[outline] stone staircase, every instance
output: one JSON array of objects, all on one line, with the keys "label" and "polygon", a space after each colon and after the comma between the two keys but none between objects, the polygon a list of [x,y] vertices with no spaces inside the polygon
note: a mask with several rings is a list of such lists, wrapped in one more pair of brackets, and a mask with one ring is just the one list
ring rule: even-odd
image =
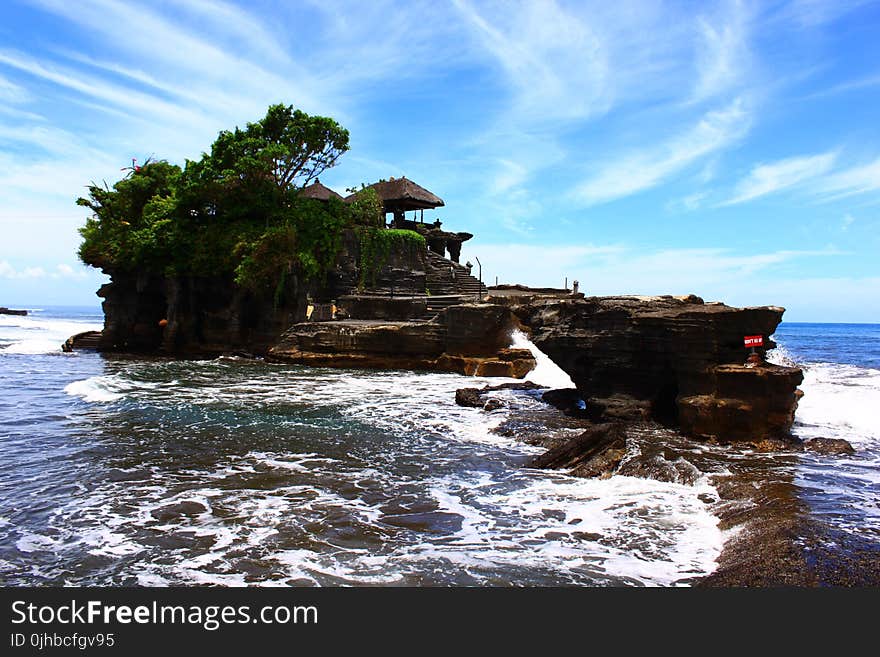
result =
[{"label": "stone staircase", "polygon": [[467,268],[429,250],[426,259],[426,285],[431,294],[429,301],[429,308],[432,304],[432,298],[455,296],[460,297],[460,302],[475,301],[483,298],[488,292],[486,287],[476,278],[470,275]]},{"label": "stone staircase", "polygon": [[93,350],[98,348],[102,335],[102,331],[89,331],[74,335],[67,339],[62,345],[63,352],[71,352],[77,350]]}]

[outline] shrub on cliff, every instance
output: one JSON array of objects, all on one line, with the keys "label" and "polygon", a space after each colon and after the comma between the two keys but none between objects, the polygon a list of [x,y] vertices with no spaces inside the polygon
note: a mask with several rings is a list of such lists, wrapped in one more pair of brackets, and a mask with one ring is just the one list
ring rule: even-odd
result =
[{"label": "shrub on cliff", "polygon": [[145,271],[158,274],[234,275],[239,284],[256,289],[277,288],[292,271],[314,278],[331,266],[339,248],[342,229],[353,222],[352,210],[336,199],[326,204],[297,197],[297,190],[313,181],[348,149],[349,133],[331,118],[308,115],[289,106],[272,105],[264,118],[241,129],[221,132],[208,152],[196,161],[187,161],[183,169],[165,161],[148,162],[111,186],[91,184],[88,197],[76,201],[95,213],[81,230],[83,240],[78,253],[84,263],[110,271]]}]

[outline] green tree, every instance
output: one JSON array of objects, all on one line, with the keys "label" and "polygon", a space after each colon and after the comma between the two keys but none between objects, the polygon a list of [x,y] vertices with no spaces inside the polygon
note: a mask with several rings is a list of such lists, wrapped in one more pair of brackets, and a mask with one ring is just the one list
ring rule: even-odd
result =
[{"label": "green tree", "polygon": [[331,118],[308,115],[289,106],[272,105],[264,118],[241,129],[221,132],[209,150],[196,161],[187,161],[184,169],[163,161],[147,163],[110,187],[91,184],[88,197],[76,201],[94,212],[81,231],[83,240],[78,254],[85,263],[108,270],[147,271],[160,274],[234,275],[241,285],[257,289],[278,289],[291,272],[314,278],[332,266],[341,243],[341,231],[353,222],[349,208],[335,199],[329,205],[297,197],[298,188],[307,184],[337,161],[348,148],[349,133]]}]

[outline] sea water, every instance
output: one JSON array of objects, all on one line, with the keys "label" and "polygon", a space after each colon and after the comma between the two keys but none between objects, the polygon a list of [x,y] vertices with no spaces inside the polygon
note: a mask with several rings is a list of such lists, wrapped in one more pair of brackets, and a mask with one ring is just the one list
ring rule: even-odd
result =
[{"label": "sea water", "polygon": [[[229,358],[189,361],[61,353],[60,344],[71,334],[101,327],[101,314],[89,309],[44,308],[26,317],[0,316],[0,582],[10,585],[187,585],[681,585],[713,570],[724,539],[710,508],[717,495],[706,476],[689,485],[622,476],[590,481],[523,467],[540,450],[493,432],[509,412],[458,407],[453,401],[456,388],[506,381],[448,374],[320,369]],[[808,369],[797,430],[807,435],[846,436],[860,453],[832,463],[808,456],[798,475],[821,512],[866,532],[877,525],[877,432],[867,410],[880,403],[879,326],[846,328],[862,345],[831,348],[813,325],[782,325],[778,357],[794,360]],[[536,382],[564,386],[567,377],[540,354]],[[542,402],[519,394],[519,405]]]}]

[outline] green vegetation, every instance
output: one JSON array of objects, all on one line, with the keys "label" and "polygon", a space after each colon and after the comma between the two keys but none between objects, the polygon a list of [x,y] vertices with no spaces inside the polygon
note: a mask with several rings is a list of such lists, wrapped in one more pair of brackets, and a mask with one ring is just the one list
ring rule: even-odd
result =
[{"label": "green vegetation", "polygon": [[299,197],[297,192],[334,164],[348,148],[349,132],[330,118],[308,115],[289,106],[272,105],[264,118],[241,129],[221,132],[208,153],[196,161],[187,161],[183,168],[164,161],[147,162],[110,187],[91,184],[87,198],[78,199],[77,204],[90,208],[94,214],[83,228],[79,257],[84,263],[110,271],[144,271],[158,274],[210,276],[233,275],[238,284],[256,290],[275,290],[276,302],[288,276],[294,274],[315,279],[333,265],[345,227],[382,225],[381,203],[373,190],[362,190],[350,206],[334,198],[327,203]]},{"label": "green vegetation", "polygon": [[402,251],[407,248],[414,250],[426,248],[426,241],[424,237],[415,231],[407,230],[378,228],[365,226],[358,229],[359,239],[359,286],[361,290],[366,284],[375,285],[377,274],[385,265],[392,248],[398,251]]}]

